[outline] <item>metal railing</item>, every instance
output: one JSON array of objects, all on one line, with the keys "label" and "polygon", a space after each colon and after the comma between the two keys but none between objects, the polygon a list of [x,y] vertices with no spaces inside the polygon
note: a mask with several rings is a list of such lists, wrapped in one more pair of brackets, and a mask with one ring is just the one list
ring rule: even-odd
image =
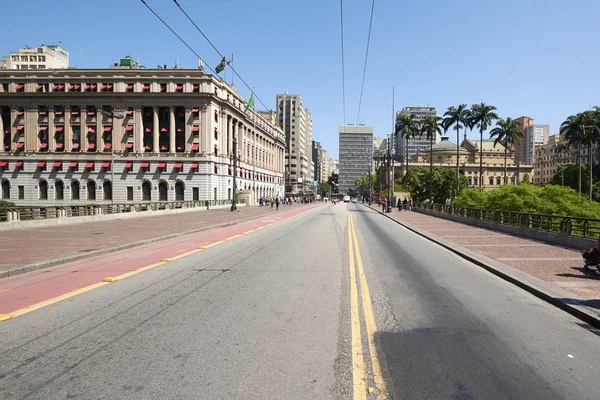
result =
[{"label": "metal railing", "polygon": [[485,221],[494,223],[550,232],[561,233],[574,236],[588,238],[598,238],[600,235],[600,219],[533,213],[496,210],[482,209],[427,203],[416,203],[414,209],[428,210],[472,219]]},{"label": "metal railing", "polygon": [[[200,200],[196,201],[153,202],[114,204],[80,204],[60,205],[38,206],[5,206],[0,203],[0,223],[7,222],[75,217],[82,216],[104,215],[147,211],[170,210],[188,208],[208,208],[216,206],[230,205],[232,200]],[[246,204],[244,199],[236,200],[237,205]]]}]

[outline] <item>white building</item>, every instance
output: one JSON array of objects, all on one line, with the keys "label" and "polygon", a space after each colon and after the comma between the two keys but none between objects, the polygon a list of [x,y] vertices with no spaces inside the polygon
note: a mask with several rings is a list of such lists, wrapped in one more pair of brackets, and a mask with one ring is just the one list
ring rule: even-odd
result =
[{"label": "white building", "polygon": [[357,177],[368,174],[373,158],[373,127],[362,125],[344,125],[339,127],[339,193],[348,193],[349,190],[356,187],[355,181]]},{"label": "white building", "polygon": [[42,45],[34,48],[27,47],[11,53],[0,60],[0,69],[23,69],[27,70],[50,69],[65,69],[69,67],[69,54],[67,50],[58,45]]},{"label": "white building", "polygon": [[[430,141],[424,136],[413,136],[408,141],[408,155],[409,161],[412,161],[416,154],[430,146]],[[402,109],[397,115],[403,113],[415,115],[415,120],[420,121],[427,115],[436,115],[436,107],[408,106]],[[406,155],[406,140],[402,138],[401,132],[399,133],[397,138],[395,138],[395,159],[403,162]],[[440,135],[436,133],[434,144],[438,143],[440,140]]]},{"label": "white building", "polygon": [[525,164],[530,165],[534,165],[535,155],[535,147],[540,146],[547,144],[549,136],[549,125],[534,124],[529,126],[525,127],[523,140],[525,141]]}]

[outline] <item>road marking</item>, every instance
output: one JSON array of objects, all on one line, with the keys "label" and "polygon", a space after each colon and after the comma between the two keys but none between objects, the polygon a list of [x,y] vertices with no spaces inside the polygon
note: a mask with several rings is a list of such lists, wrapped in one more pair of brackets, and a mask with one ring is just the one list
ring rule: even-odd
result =
[{"label": "road marking", "polygon": [[217,245],[226,242],[223,240],[219,240],[221,241],[214,242],[207,245],[204,245],[204,249],[206,249]]},{"label": "road marking", "polygon": [[378,398],[383,399],[387,399],[387,393],[385,381],[384,381],[381,367],[375,346],[375,333],[377,329],[376,323],[372,306],[371,298],[361,256],[352,216],[349,213],[350,227],[354,244],[354,248],[357,262],[362,301],[365,324],[367,332],[367,336],[375,386],[379,389],[380,393]]},{"label": "road marking", "polygon": [[3,321],[5,321],[10,319],[13,317],[9,314],[0,314],[0,322]]},{"label": "road marking", "polygon": [[17,310],[8,314],[12,317],[16,317],[58,302],[75,296],[92,290],[97,288],[109,284],[105,282],[99,282],[88,286],[53,298],[33,305],[28,307]]},{"label": "road marking", "polygon": [[13,289],[8,288],[10,289],[6,289],[0,290],[0,293],[7,292]]},{"label": "road marking", "polygon": [[348,235],[349,257],[350,278],[351,330],[351,339],[353,387],[353,400],[366,399],[366,371],[363,354],[359,309],[358,300],[358,294],[357,283],[355,273],[354,257],[352,237],[350,230],[350,215],[348,212]]}]

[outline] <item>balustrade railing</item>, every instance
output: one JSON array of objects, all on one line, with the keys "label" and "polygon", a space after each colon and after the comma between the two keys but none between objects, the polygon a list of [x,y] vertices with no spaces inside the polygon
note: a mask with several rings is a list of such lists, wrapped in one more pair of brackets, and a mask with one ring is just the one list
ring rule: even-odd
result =
[{"label": "balustrade railing", "polygon": [[551,232],[562,232],[574,236],[590,238],[598,238],[600,235],[600,219],[533,213],[471,208],[458,206],[427,203],[416,203],[414,209],[418,209],[433,211],[477,220],[481,220],[501,224],[515,226]]},{"label": "balustrade railing", "polygon": [[[232,200],[200,200],[198,201],[153,202],[130,203],[118,204],[82,204],[39,206],[6,206],[0,207],[0,223],[7,222],[48,219],[63,218],[82,216],[104,215],[147,211],[168,210],[187,208],[209,208],[215,206],[230,205]],[[236,201],[237,205],[245,204],[245,200],[241,199]]]}]

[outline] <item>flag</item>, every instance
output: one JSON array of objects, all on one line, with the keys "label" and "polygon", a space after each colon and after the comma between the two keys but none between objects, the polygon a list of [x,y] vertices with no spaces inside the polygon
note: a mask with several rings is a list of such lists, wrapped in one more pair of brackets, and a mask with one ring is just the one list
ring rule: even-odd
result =
[{"label": "flag", "polygon": [[233,52],[232,54],[227,62],[227,66],[228,65],[232,62],[233,62]]},{"label": "flag", "polygon": [[254,91],[253,91],[248,101],[244,112],[247,112],[248,108],[250,107],[254,108],[255,104],[254,105],[255,101]]},{"label": "flag", "polygon": [[226,64],[225,57],[223,57],[219,64],[216,66],[215,71],[218,74],[224,70]]}]

